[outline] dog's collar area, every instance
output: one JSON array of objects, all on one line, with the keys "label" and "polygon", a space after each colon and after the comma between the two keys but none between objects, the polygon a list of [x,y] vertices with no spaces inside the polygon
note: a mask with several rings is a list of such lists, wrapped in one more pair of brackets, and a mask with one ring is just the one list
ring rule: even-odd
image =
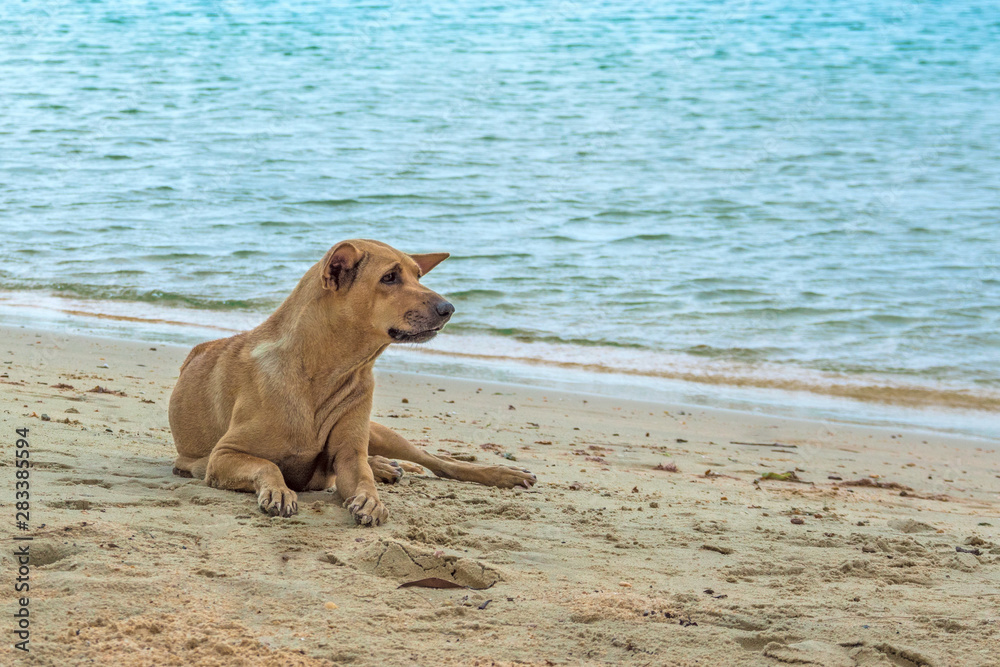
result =
[{"label": "dog's collar area", "polygon": [[440,331],[441,327],[437,327],[419,332],[407,332],[393,328],[388,329],[388,335],[392,338],[394,342],[405,343],[416,343],[425,342],[435,337],[438,331]]}]

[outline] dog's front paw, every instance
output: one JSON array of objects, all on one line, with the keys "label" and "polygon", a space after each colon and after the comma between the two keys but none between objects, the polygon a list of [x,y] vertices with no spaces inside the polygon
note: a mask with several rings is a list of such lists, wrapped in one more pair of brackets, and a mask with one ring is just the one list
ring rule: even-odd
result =
[{"label": "dog's front paw", "polygon": [[516,487],[531,488],[537,481],[537,477],[525,469],[503,466],[490,466],[488,469],[488,480],[486,484],[500,488],[512,488]]},{"label": "dog's front paw", "polygon": [[391,484],[397,483],[403,476],[403,469],[398,462],[379,456],[369,456],[368,461],[376,481]]},{"label": "dog's front paw", "polygon": [[377,526],[383,523],[387,520],[389,514],[387,509],[376,496],[370,496],[364,493],[359,494],[347,499],[344,504],[349,510],[357,523],[363,526]]},{"label": "dog's front paw", "polygon": [[297,513],[298,509],[296,493],[287,488],[277,488],[264,486],[260,492],[258,498],[258,503],[261,510],[273,516],[289,517]]}]

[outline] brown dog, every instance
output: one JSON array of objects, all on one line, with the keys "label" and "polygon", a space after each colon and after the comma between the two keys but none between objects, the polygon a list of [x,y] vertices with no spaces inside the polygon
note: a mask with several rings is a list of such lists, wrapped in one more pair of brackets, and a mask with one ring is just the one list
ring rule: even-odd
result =
[{"label": "brown dog", "polygon": [[212,487],[257,492],[259,507],[274,515],[289,516],[297,512],[297,491],[336,488],[358,523],[377,526],[389,516],[375,488],[376,471],[381,481],[397,481],[403,472],[392,458],[424,465],[438,476],[505,488],[534,485],[536,477],[525,470],[503,466],[480,466],[432,456],[386,427],[370,422],[374,387],[373,364],[391,342],[422,342],[432,339],[454,313],[454,306],[419,283],[419,278],[449,256],[445,253],[407,255],[377,241],[355,240],[338,243],[305,274],[291,294],[267,320],[249,332],[195,346],[185,361],[170,400],[169,421],[178,452],[174,474],[204,478]]}]

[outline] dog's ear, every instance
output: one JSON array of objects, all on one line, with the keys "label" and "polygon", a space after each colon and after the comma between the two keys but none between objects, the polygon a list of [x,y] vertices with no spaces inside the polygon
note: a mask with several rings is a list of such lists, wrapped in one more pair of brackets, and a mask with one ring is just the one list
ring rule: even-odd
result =
[{"label": "dog's ear", "polygon": [[450,253],[429,253],[425,254],[413,254],[409,256],[417,263],[420,270],[421,275],[425,275],[440,263],[449,257]]},{"label": "dog's ear", "polygon": [[348,288],[352,284],[364,255],[359,249],[349,242],[345,241],[333,247],[323,259],[322,286],[329,290],[338,290]]}]

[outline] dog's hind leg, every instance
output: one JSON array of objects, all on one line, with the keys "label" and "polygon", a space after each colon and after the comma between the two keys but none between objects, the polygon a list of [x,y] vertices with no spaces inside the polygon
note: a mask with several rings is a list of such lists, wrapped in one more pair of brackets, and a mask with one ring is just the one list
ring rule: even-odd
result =
[{"label": "dog's hind leg", "polygon": [[390,459],[380,456],[369,456],[368,461],[376,481],[389,484],[395,484],[402,478],[404,471],[398,462],[389,460]]},{"label": "dog's hind leg", "polygon": [[[389,484],[395,484],[401,479],[404,473],[404,469],[399,463],[380,456],[369,456],[368,461],[374,477],[377,482]],[[303,490],[312,491],[320,491],[336,487],[336,475],[327,471],[324,467],[318,467],[310,481]]]},{"label": "dog's hind leg", "polygon": [[176,458],[172,473],[181,477],[190,478],[204,479],[208,463],[209,457],[193,458],[181,455]]},{"label": "dog's hind leg", "polygon": [[414,445],[394,431],[373,421],[370,426],[369,443],[369,454],[416,463],[430,469],[436,476],[503,488],[522,486],[529,488],[536,483],[536,476],[524,469],[502,466],[488,466],[471,464],[433,455]]}]

